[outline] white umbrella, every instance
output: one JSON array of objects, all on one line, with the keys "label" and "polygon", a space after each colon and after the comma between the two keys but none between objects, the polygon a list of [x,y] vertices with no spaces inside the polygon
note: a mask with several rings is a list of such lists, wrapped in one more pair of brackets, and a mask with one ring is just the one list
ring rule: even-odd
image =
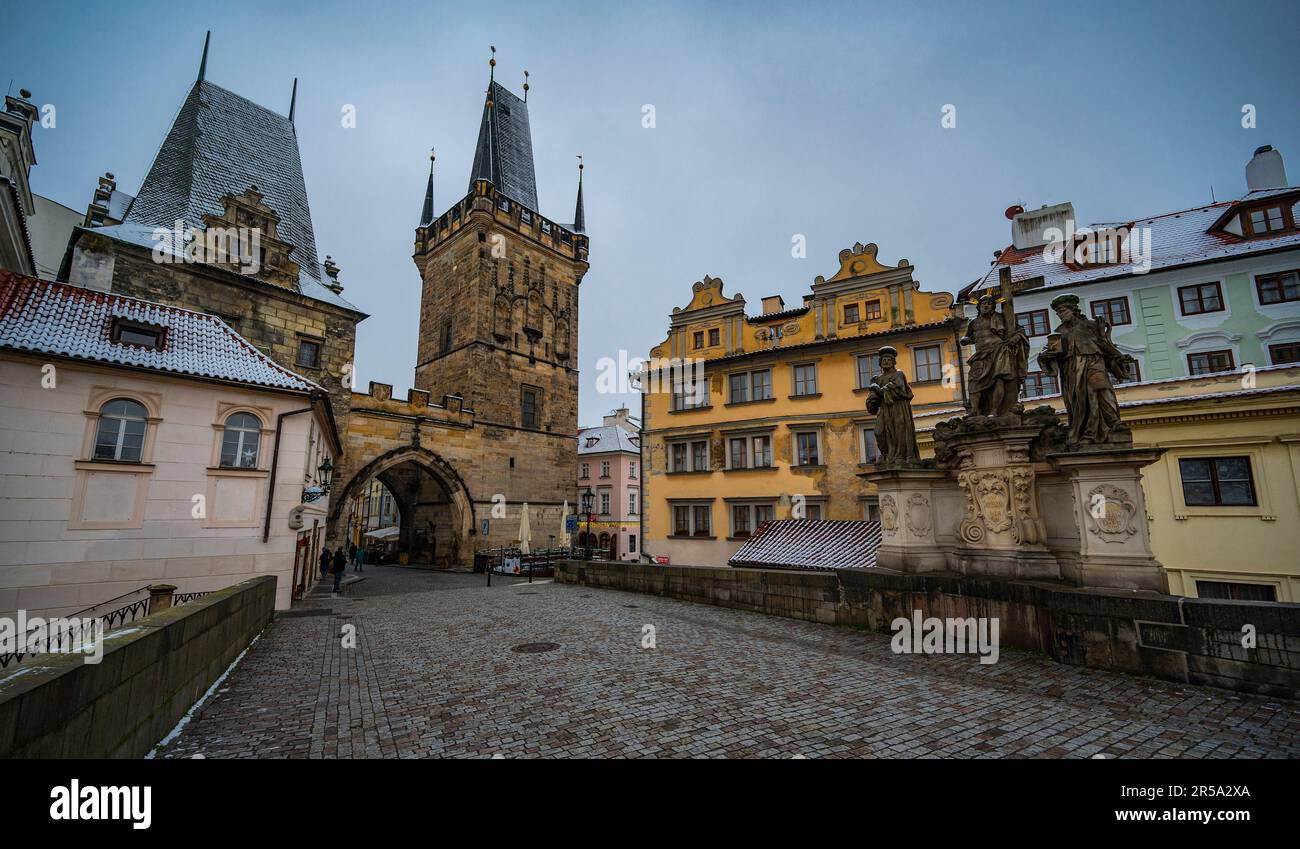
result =
[{"label": "white umbrella", "polygon": [[563,504],[562,511],[560,518],[560,532],[556,539],[560,541],[560,548],[568,548],[570,545],[570,538],[567,529],[567,518],[569,514],[569,507],[566,499]]},{"label": "white umbrella", "polygon": [[528,506],[527,502],[524,502],[522,507],[520,528],[519,532],[520,552],[525,555],[530,553],[531,532],[529,519]]}]

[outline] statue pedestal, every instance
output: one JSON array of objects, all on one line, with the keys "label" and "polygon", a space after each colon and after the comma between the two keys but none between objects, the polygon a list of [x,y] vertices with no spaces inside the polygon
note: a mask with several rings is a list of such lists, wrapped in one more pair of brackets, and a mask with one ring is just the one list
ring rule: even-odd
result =
[{"label": "statue pedestal", "polygon": [[956,544],[949,549],[947,557],[949,568],[962,574],[1013,579],[1060,579],[1061,573],[1057,559],[1046,545],[1046,530],[1040,514],[1036,483],[1040,463],[1032,459],[1045,427],[1027,422],[947,435],[946,445],[956,472],[956,482],[964,497],[965,514],[958,524]]},{"label": "statue pedestal", "polygon": [[1103,446],[1093,449],[1049,454],[1047,458],[1053,467],[1067,477],[1073,497],[1079,540],[1078,562],[1066,564],[1063,576],[1081,586],[1152,590],[1164,593],[1168,591],[1166,572],[1152,554],[1144,493],[1141,484],[1141,469],[1159,459],[1165,449],[1134,447]]},{"label": "statue pedestal", "polygon": [[882,540],[876,555],[876,567],[911,573],[947,571],[948,567],[945,552],[937,540],[938,528],[943,526],[934,492],[947,486],[947,474],[943,470],[897,467],[862,473],[861,477],[875,484],[878,491]]}]

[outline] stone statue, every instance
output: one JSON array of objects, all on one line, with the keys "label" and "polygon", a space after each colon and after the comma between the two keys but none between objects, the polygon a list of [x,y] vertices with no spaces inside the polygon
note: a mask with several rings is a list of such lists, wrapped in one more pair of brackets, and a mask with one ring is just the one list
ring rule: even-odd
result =
[{"label": "stone statue", "polygon": [[868,387],[867,411],[877,417],[873,427],[882,465],[906,464],[920,462],[910,402],[914,395],[904,374],[896,368],[898,350],[886,345],[878,351],[881,374],[873,376]]},{"label": "stone statue", "polygon": [[1129,358],[1110,341],[1110,324],[1103,319],[1086,319],[1081,313],[1079,296],[1064,293],[1051,301],[1051,307],[1062,321],[1055,333],[1049,335],[1046,348],[1037,358],[1044,370],[1058,376],[1067,414],[1070,445],[1132,444],[1130,429],[1122,423],[1112,379],[1126,379]]},{"label": "stone statue", "polygon": [[1000,416],[1010,412],[1017,403],[1027,372],[1029,345],[1028,337],[1016,321],[1009,273],[1005,268],[1001,281],[1001,313],[997,308],[997,301],[990,293],[980,297],[977,306],[977,316],[969,321],[966,332],[960,343],[974,346],[975,352],[969,360],[969,379],[970,415]]}]

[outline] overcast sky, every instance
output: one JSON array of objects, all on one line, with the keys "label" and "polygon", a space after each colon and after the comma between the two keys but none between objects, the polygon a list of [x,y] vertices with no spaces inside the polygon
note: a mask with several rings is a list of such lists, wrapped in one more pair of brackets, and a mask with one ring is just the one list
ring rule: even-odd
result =
[{"label": "overcast sky", "polygon": [[[1288,156],[1291,183],[1300,182],[1300,3],[1144,3],[610,3],[368,2],[74,3],[5,3],[1,30],[4,83],[57,107],[57,128],[36,130],[34,191],[83,210],[101,173],[112,170],[122,190],[135,193],[196,74],[205,29],[213,32],[207,79],[285,114],[293,77],[300,78],[296,122],[320,254],[336,258],[348,298],[372,316],[358,327],[358,381],[389,381],[401,395],[413,380],[420,291],[411,253],[432,145],[438,149],[437,211],[465,194],[488,72],[488,45],[498,47],[497,78],[519,93],[523,69],[531,71],[530,109],[541,213],[559,222],[572,221],[578,152],[583,154],[591,268],[580,289],[581,423],[589,424],[631,397],[596,393],[597,362],[601,357],[643,356],[664,338],[671,309],[689,302],[692,283],[710,273],[759,310],[759,297],[777,293],[796,306],[816,275],[835,272],[837,251],[858,241],[879,243],[882,262],[908,258],[926,290],[953,291],[986,272],[993,251],[1010,242],[1004,208],[1072,201],[1081,222],[1127,220],[1244,193],[1244,166],[1257,145],[1272,144]],[[356,106],[357,127],[341,127],[344,104]],[[807,258],[790,255],[794,235],[806,236]],[[1257,127],[1242,128],[1244,104],[1256,107]],[[956,127],[941,127],[945,104],[955,107]],[[654,106],[655,128],[642,126],[646,104]]]}]

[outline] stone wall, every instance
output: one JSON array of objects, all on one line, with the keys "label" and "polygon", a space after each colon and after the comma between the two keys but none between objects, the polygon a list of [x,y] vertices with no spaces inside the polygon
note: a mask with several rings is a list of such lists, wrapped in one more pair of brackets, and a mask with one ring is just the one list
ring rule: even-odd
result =
[{"label": "stone wall", "polygon": [[89,665],[78,654],[43,655],[0,677],[0,758],[139,758],[146,754],[165,736],[272,619],[276,590],[276,578],[266,575],[243,582],[182,605],[154,614],[107,635],[101,664]]},{"label": "stone wall", "polygon": [[[1300,604],[1220,601],[1118,591],[1081,590],[1057,584],[853,571],[819,572],[625,564],[569,561],[557,568],[557,582],[637,592],[812,621],[888,632],[891,621],[919,610],[926,617],[997,617],[1002,647],[1042,652],[1060,662],[1286,698],[1300,698]],[[1255,648],[1243,648],[1243,628],[1253,628]]]}]

